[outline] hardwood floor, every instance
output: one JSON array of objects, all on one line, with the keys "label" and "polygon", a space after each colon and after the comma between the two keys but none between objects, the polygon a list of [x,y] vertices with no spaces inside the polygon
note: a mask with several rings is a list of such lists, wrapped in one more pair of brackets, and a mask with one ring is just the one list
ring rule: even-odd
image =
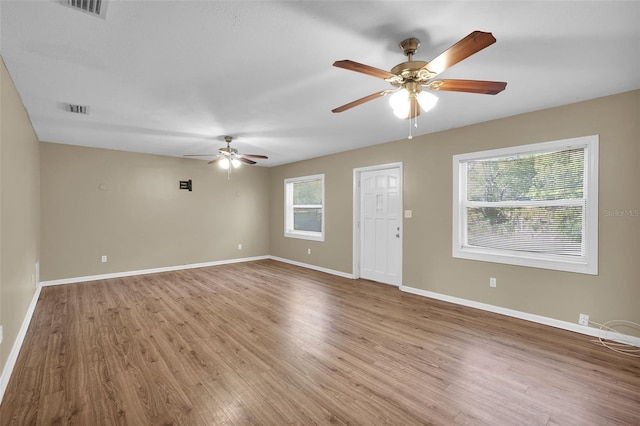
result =
[{"label": "hardwood floor", "polygon": [[594,338],[404,293],[398,289],[364,280],[345,279],[273,261],[267,260],[247,263],[43,288],[32,322],[0,409],[0,424],[146,425],[299,424],[571,425],[640,425],[640,359],[617,354],[593,342]]}]

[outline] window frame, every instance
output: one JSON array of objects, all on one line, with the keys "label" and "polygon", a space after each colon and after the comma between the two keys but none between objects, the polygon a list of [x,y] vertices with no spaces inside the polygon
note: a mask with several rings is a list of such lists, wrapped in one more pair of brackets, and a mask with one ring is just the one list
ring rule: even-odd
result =
[{"label": "window frame", "polygon": [[[581,137],[461,154],[453,155],[453,214],[452,257],[457,258],[571,272],[598,275],[598,169],[599,135],[590,135]],[[583,210],[583,254],[579,258],[547,253],[536,253],[472,246],[467,245],[467,220],[466,209],[473,206],[473,202],[466,200],[466,163],[470,161],[529,154],[551,152],[578,148],[584,149],[584,189],[583,196],[585,203]],[[545,206],[560,205],[568,205],[551,200],[547,202],[532,201],[528,204]],[[495,202],[495,207],[515,207],[519,202]]]},{"label": "window frame", "polygon": [[[284,237],[318,241],[324,241],[325,229],[325,174],[317,174],[308,176],[289,178],[284,179]],[[293,185],[296,183],[306,182],[320,180],[321,184],[321,200],[322,204],[318,205],[301,205],[297,206],[293,204]],[[321,232],[297,230],[293,229],[294,217],[294,207],[307,207],[320,208],[321,212]]]}]

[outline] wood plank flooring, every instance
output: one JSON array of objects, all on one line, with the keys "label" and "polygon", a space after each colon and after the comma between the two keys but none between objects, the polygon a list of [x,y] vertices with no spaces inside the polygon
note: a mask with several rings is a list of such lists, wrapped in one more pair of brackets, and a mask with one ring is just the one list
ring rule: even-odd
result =
[{"label": "wood plank flooring", "polygon": [[265,259],[261,261],[44,288],[0,409],[0,425],[246,425],[322,424],[405,425],[640,425],[640,360],[612,352],[581,335],[404,293],[395,288],[363,280],[349,280]]}]

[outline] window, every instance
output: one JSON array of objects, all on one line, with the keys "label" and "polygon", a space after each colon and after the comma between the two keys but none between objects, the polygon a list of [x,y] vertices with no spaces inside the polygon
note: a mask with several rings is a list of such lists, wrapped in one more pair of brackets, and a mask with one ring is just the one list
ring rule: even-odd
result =
[{"label": "window", "polygon": [[598,227],[598,135],[453,156],[453,257],[583,273],[597,275]]},{"label": "window", "polygon": [[324,174],[295,178],[285,179],[285,237],[324,241]]}]

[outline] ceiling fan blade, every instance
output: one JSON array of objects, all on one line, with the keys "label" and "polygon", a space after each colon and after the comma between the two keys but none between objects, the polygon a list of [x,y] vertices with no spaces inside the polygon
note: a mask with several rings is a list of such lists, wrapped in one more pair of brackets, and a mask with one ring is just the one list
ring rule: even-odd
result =
[{"label": "ceiling fan blade", "polygon": [[247,154],[243,154],[239,155],[242,157],[249,158],[268,159],[268,156],[263,155]]},{"label": "ceiling fan blade", "polygon": [[208,164],[215,164],[221,161],[225,158],[227,157],[219,157],[217,158],[216,158],[208,162]]},{"label": "ceiling fan blade", "polygon": [[336,108],[331,111],[334,113],[338,113],[350,109],[354,107],[383,96],[390,92],[388,89],[384,91],[380,91],[351,102]]},{"label": "ceiling fan blade", "polygon": [[241,157],[236,157],[238,160],[247,164],[256,164],[256,162],[246,158],[244,158],[240,156]]},{"label": "ceiling fan blade", "polygon": [[431,90],[450,91],[464,92],[495,95],[499,93],[505,89],[507,84],[506,82],[471,80],[463,80],[448,79],[444,80],[431,81],[428,86]]},{"label": "ceiling fan blade", "polygon": [[384,70],[360,63],[349,60],[342,60],[334,62],[333,66],[349,70],[366,74],[375,77],[382,79],[387,79],[394,78],[397,76],[390,72]]},{"label": "ceiling fan blade", "polygon": [[207,156],[213,156],[217,155],[217,153],[213,153],[211,154],[192,154],[182,155],[185,157],[190,157]]},{"label": "ceiling fan blade", "polygon": [[434,73],[432,77],[440,73],[461,61],[496,42],[495,38],[491,33],[478,31],[474,31],[453,45],[422,68]]}]

